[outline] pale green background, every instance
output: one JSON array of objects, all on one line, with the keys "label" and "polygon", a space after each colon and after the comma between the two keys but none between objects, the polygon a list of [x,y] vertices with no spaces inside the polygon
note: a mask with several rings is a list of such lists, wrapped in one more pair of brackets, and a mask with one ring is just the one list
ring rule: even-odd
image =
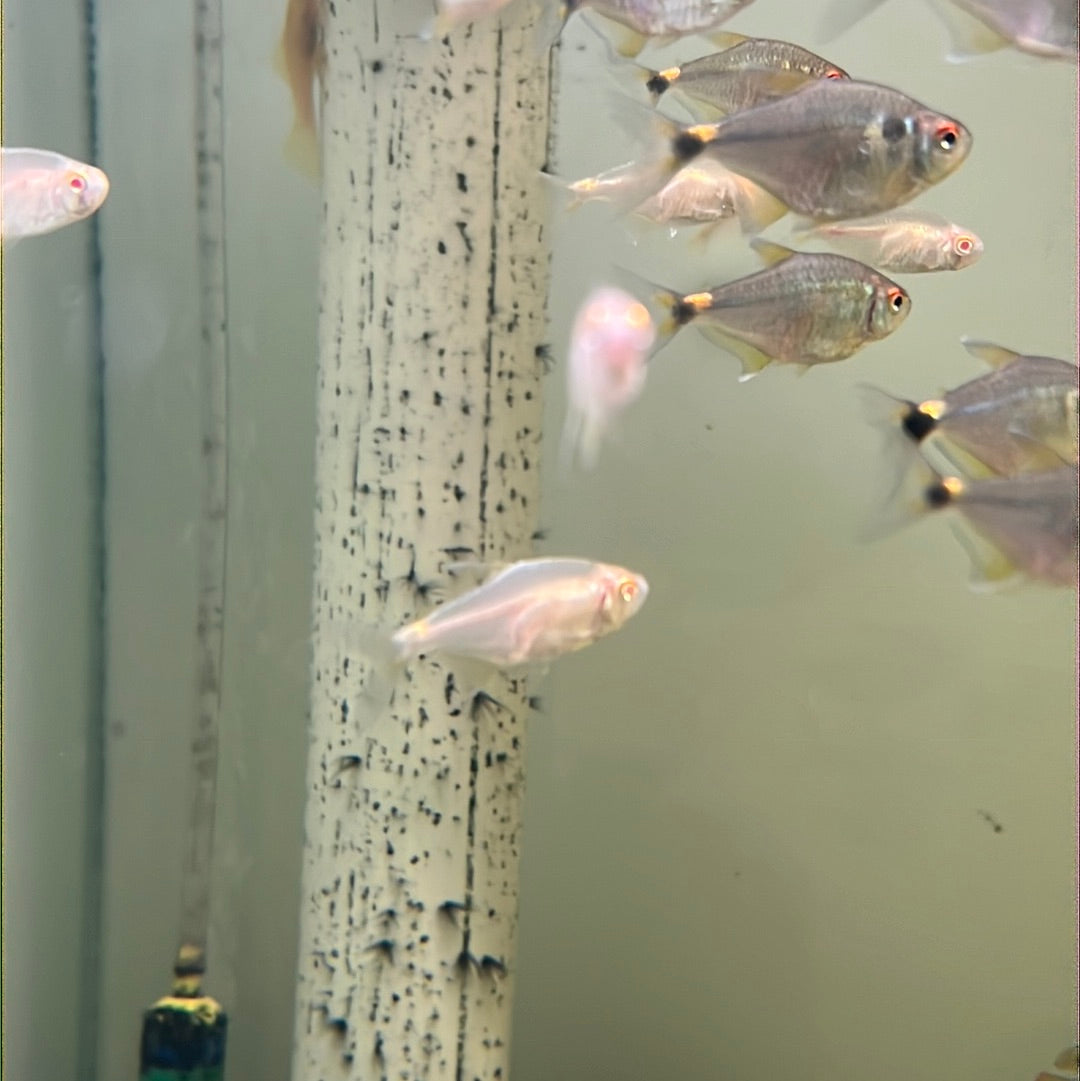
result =
[{"label": "pale green background", "polygon": [[[866,381],[903,395],[929,396],[982,370],[958,345],[962,333],[1053,356],[1076,355],[1075,69],[1006,52],[960,67],[945,63],[945,32],[927,4],[894,0],[831,44],[817,39],[818,4],[757,0],[729,28],[814,45],[854,74],[896,85],[965,121],[976,137],[970,161],[919,203],[976,228],[988,252],[969,272],[907,279],[915,309],[901,332],[847,362],[800,377],[779,369],[739,386],[736,362],[688,330],[656,360],[647,389],[590,475],[560,473],[555,454],[563,415],[562,358],[573,305],[612,261],[675,287],[705,288],[755,268],[755,258],[736,235],[707,248],[623,228],[597,206],[555,219],[544,550],[620,561],[649,576],[650,602],[624,633],[555,667],[530,730],[514,1081],[591,1078],[852,1081],[1028,1081],[1072,1038],[1076,1017],[1074,595],[1035,588],[989,598],[966,589],[967,559],[943,521],[927,522],[869,547],[858,542],[890,475],[852,389]],[[4,141],[87,154],[92,109],[113,191],[98,220],[104,261],[105,471],[100,483],[88,225],[22,244],[5,259],[4,426],[5,1060],[14,1081],[134,1078],[141,1011],[167,989],[176,928],[184,748],[194,703],[195,515],[198,494],[197,323],[191,13],[186,4],[99,2],[96,100],[88,97],[81,3],[5,3]],[[299,870],[309,598],[318,191],[282,163],[290,98],[270,67],[284,4],[226,4],[227,201],[231,354],[231,473],[222,763],[210,988],[230,1010],[230,1081],[278,1081],[287,1077]],[[565,34],[557,168],[581,176],[625,161],[634,146],[608,115],[612,91],[597,38],[578,20]],[[104,525],[108,636],[97,633],[95,551]],[[656,67],[707,51],[697,40],[656,54]]]}]

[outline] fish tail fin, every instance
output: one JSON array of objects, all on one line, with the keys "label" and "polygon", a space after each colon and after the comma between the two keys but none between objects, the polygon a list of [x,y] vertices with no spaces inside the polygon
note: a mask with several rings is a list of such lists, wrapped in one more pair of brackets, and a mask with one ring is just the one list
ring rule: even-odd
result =
[{"label": "fish tail fin", "polygon": [[819,21],[818,36],[821,41],[830,42],[840,36],[854,24],[862,20],[881,4],[884,0],[833,0],[826,7]]},{"label": "fish tail fin", "polygon": [[302,174],[317,181],[321,175],[320,155],[316,130],[313,125],[305,123],[298,118],[294,123],[283,149],[285,159]]},{"label": "fish tail fin", "polygon": [[884,456],[888,465],[890,482],[888,489],[891,494],[895,494],[903,484],[913,464],[921,460],[918,453],[918,441],[906,421],[918,412],[917,403],[894,396],[876,387],[864,384],[856,387],[864,420],[883,434],[884,440]]},{"label": "fish tail fin", "polygon": [[650,281],[625,267],[619,266],[613,268],[616,276],[627,290],[637,297],[647,308],[656,328],[656,337],[649,353],[650,360],[663,348],[687,321],[679,317],[684,298],[681,293]]},{"label": "fish tail fin", "polygon": [[897,532],[926,515],[934,507],[928,494],[944,480],[920,455],[916,454],[908,460],[905,468],[877,510],[873,512],[862,530],[860,539],[866,543],[883,539]]}]

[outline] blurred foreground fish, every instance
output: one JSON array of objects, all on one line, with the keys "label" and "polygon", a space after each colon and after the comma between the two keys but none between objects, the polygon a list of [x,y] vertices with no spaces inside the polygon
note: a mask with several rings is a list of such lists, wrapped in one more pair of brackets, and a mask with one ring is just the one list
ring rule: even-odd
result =
[{"label": "blurred foreground fish", "polygon": [[90,216],[103,204],[109,191],[109,182],[104,172],[95,167],[47,150],[7,147],[0,149],[0,232],[5,246],[10,246],[23,237],[46,234]]},{"label": "blurred foreground fish", "polygon": [[799,233],[801,238],[823,240],[839,252],[888,272],[917,273],[963,269],[978,260],[984,250],[982,240],[971,230],[931,213],[901,209],[870,217],[822,224]]},{"label": "blurred foreground fish", "polygon": [[889,87],[846,79],[816,79],[787,96],[733,114],[715,123],[681,126],[649,112],[648,121],[663,132],[661,148],[634,164],[620,167],[620,186],[628,208],[659,190],[677,170],[703,156],[715,157],[731,170],[759,184],[794,212],[818,220],[846,219],[896,209],[960,167],[971,149],[972,137],[962,124]]},{"label": "blurred foreground fish", "polygon": [[[950,32],[953,44],[947,59],[958,62],[1011,45],[1021,51],[1040,57],[1078,61],[1078,8],[1076,0],[935,0],[935,5]],[[827,13],[823,34],[826,40],[837,35],[881,4],[882,0],[838,0]]]},{"label": "blurred foreground fish", "polygon": [[435,37],[441,37],[458,25],[476,20],[495,13],[506,7],[512,0],[436,0],[437,15],[433,27],[430,31]]},{"label": "blurred foreground fish", "polygon": [[645,85],[655,102],[668,91],[673,89],[721,114],[729,114],[788,95],[816,79],[848,79],[847,73],[829,61],[797,45],[783,41],[747,37],[732,33],[712,35],[713,40],[725,45],[723,51],[658,71],[642,68]]},{"label": "blurred foreground fish", "polygon": [[324,62],[322,31],[321,0],[288,0],[283,31],[275,59],[275,68],[290,88],[294,107],[294,121],[284,148],[285,158],[304,174],[318,179],[320,169],[315,100],[315,80]]},{"label": "blurred foreground fish", "polygon": [[758,272],[710,290],[684,295],[662,289],[655,298],[670,314],[659,330],[662,338],[691,323],[710,339],[740,358],[744,370],[739,381],[745,381],[773,361],[804,366],[844,360],[870,342],[890,335],[905,319],[912,306],[905,290],[873,269],[846,257],[825,253],[796,253],[777,244],[756,240],[751,244],[770,265]]},{"label": "blurred foreground fish", "polygon": [[655,331],[649,312],[636,299],[619,289],[605,287],[593,291],[577,314],[571,334],[567,368],[568,413],[563,435],[562,451],[564,463],[577,458],[587,469],[595,465],[601,441],[615,417],[640,396],[645,384],[648,353],[655,339]]},{"label": "blurred foreground fish", "polygon": [[897,399],[870,387],[861,388],[869,419],[882,423],[911,445],[933,444],[955,465],[968,473],[992,472],[1008,476],[1077,463],[1078,417],[1078,370],[1075,364],[1054,358],[1025,356],[988,343],[964,339],[967,350],[994,365],[994,370],[969,381],[937,398],[918,403]]},{"label": "blurred foreground fish", "polygon": [[905,500],[907,513],[913,516],[954,507],[962,516],[967,529],[957,532],[973,563],[973,585],[990,588],[1020,576],[1054,585],[1076,587],[1078,575],[1078,473],[1075,464],[1048,471],[1015,476],[968,479],[937,474],[926,467],[917,495]]},{"label": "blurred foreground fish", "polygon": [[638,54],[650,38],[662,42],[692,34],[708,35],[754,0],[566,0],[560,7],[564,23],[575,11],[586,9],[593,11],[620,25],[622,29],[617,40],[617,48],[622,55],[632,56]]},{"label": "blurred foreground fish", "polygon": [[563,654],[583,648],[619,628],[640,609],[648,594],[647,581],[640,575],[612,565],[571,558],[545,558],[519,561],[498,570],[479,586],[435,609],[430,615],[400,628],[391,639],[398,662],[436,651],[482,660],[502,668],[547,662]]}]

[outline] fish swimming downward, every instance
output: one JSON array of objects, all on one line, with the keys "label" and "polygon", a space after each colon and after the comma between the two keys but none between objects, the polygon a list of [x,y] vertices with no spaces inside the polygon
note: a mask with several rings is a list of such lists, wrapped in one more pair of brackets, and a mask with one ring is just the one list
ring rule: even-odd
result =
[{"label": "fish swimming downward", "polygon": [[992,588],[1021,577],[1057,586],[1078,586],[1078,476],[1076,464],[1048,471],[1005,477],[970,479],[941,475],[925,467],[916,498],[907,500],[909,516],[954,508],[962,517],[967,529],[956,532],[973,562],[973,587]]},{"label": "fish swimming downward", "polygon": [[479,586],[435,609],[432,613],[399,629],[390,639],[399,663],[436,650],[460,657],[475,658],[505,668],[548,662],[563,654],[581,649],[618,629],[640,609],[648,594],[646,578],[617,566],[569,558],[542,558],[519,561],[497,570]]},{"label": "fish swimming downward", "polygon": [[903,447],[932,446],[956,467],[973,476],[990,472],[1008,476],[1077,463],[1078,419],[1078,369],[1074,363],[1049,357],[1027,356],[984,342],[963,338],[966,349],[992,365],[994,369],[947,392],[942,397],[918,402],[900,400],[871,387],[861,387],[867,418],[893,433]]},{"label": "fish swimming downward", "polygon": [[654,298],[669,314],[660,329],[661,338],[668,337],[684,325],[694,324],[705,336],[742,359],[743,371],[739,381],[747,380],[773,361],[805,366],[844,360],[870,342],[890,335],[907,318],[911,305],[907,292],[890,279],[857,261],[828,253],[799,253],[770,242],[755,240],[751,244],[769,264],[766,269],[706,291],[683,295],[661,289]]},{"label": "fish swimming downward", "polygon": [[661,70],[639,68],[654,102],[669,91],[680,93],[715,114],[726,115],[786,96],[816,79],[848,79],[847,73],[833,63],[802,47],[785,41],[755,38],[727,32],[710,36],[715,42],[725,45],[722,51]]},{"label": "fish swimming downward", "polygon": [[614,419],[641,394],[645,384],[648,353],[655,339],[655,329],[647,309],[633,297],[619,289],[607,287],[592,291],[578,313],[571,332],[567,368],[568,413],[563,433],[562,460],[568,463],[576,458],[585,468],[592,468],[596,462],[601,442]]},{"label": "fish swimming downward", "polygon": [[845,221],[821,223],[810,229],[797,231],[800,239],[824,241],[837,251],[887,272],[900,273],[920,273],[964,269],[978,260],[983,253],[983,242],[973,231],[932,213],[901,208],[884,214]]},{"label": "fish swimming downward", "polygon": [[318,178],[320,171],[315,95],[315,82],[325,60],[322,36],[322,0],[288,0],[282,35],[275,58],[275,68],[288,85],[293,99],[294,120],[284,148],[285,158],[306,176]]},{"label": "fish swimming downward", "polygon": [[650,113],[650,122],[663,133],[660,147],[635,164],[620,167],[618,200],[630,208],[661,189],[680,168],[702,157],[715,157],[729,169],[759,184],[793,212],[817,220],[849,219],[895,209],[951,174],[964,162],[973,144],[970,132],[958,121],[929,108],[895,89],[851,79],[814,79],[793,94],[735,113],[716,122],[681,126]]},{"label": "fish swimming downward", "polygon": [[109,191],[108,177],[99,169],[51,151],[27,148],[5,148],[0,149],[0,234],[6,248],[25,237],[46,234],[90,216],[104,203]]}]

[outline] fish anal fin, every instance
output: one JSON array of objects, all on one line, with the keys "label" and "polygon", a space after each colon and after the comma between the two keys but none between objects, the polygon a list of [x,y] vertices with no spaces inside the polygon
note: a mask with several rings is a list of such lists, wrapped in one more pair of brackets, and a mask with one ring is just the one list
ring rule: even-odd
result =
[{"label": "fish anal fin", "polygon": [[695,324],[704,336],[710,341],[738,357],[742,365],[742,372],[739,378],[740,382],[748,381],[773,362],[773,358],[769,356],[752,344],[727,332],[720,327],[702,321]]},{"label": "fish anal fin", "polygon": [[751,241],[750,245],[762,260],[766,266],[772,266],[781,263],[797,253],[794,250],[778,243],[761,238],[756,238]]},{"label": "fish anal fin", "polygon": [[971,561],[970,587],[976,592],[992,592],[1017,581],[1021,575],[1018,568],[1002,551],[965,524],[953,522],[953,532],[966,551]]},{"label": "fish anal fin", "polygon": [[[785,204],[763,188],[754,184],[744,195],[739,212],[740,224],[744,235],[750,235],[761,231],[788,213],[788,208]],[[794,253],[790,249],[784,249],[789,255]]]},{"label": "fish anal fin", "polygon": [[987,341],[964,336],[961,341],[967,351],[972,355],[982,360],[993,368],[1002,368],[1018,359],[1022,355],[1017,352]]},{"label": "fish anal fin", "polygon": [[1075,464],[1075,458],[1069,458],[1039,435],[1032,432],[1022,420],[1014,420],[1008,427],[1007,432],[1021,447],[1025,471],[1043,471],[1059,468],[1064,465]]}]

